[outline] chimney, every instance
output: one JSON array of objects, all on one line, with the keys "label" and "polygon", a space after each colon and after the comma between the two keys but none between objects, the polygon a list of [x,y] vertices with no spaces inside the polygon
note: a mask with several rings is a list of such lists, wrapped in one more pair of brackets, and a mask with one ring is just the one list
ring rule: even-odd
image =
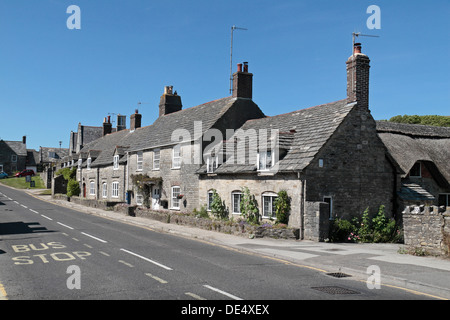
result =
[{"label": "chimney", "polygon": [[22,141],[23,144],[26,144],[26,136],[23,136]]},{"label": "chimney", "polygon": [[357,102],[361,106],[368,108],[369,104],[369,78],[370,60],[367,55],[361,53],[361,43],[355,43],[352,56],[346,61],[347,67],[347,100],[349,103],[353,102]]},{"label": "chimney", "polygon": [[133,113],[130,117],[130,130],[134,130],[141,127],[141,123],[142,115],[138,113],[138,109],[136,109],[134,115]]},{"label": "chimney", "polygon": [[[248,62],[244,62],[243,64],[238,64],[238,68],[237,72],[233,74],[233,88],[232,97],[252,99],[252,84],[253,74],[248,72]],[[243,66],[243,71],[242,69]]]},{"label": "chimney", "polygon": [[171,113],[179,111],[182,109],[182,105],[181,98],[177,93],[173,93],[173,86],[166,86],[164,90],[164,94],[162,95],[160,99],[159,110],[159,115],[160,117]]},{"label": "chimney", "polygon": [[108,118],[104,118],[103,127],[103,136],[104,136],[111,133],[112,131],[112,125],[110,121],[110,116],[106,117]]}]

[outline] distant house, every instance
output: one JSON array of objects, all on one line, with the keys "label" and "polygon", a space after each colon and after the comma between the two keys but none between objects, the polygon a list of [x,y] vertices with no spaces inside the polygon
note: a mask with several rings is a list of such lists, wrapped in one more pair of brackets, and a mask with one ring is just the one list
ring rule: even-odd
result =
[{"label": "distant house", "polygon": [[450,128],[408,124],[404,124],[382,121],[377,121],[377,130],[380,137],[391,155],[399,165],[403,171],[398,182],[398,207],[400,211],[407,205],[429,205],[450,206]]},{"label": "distant house", "polygon": [[22,141],[8,141],[0,140],[0,172],[2,171],[6,172],[10,177],[14,173],[26,169],[27,159],[26,136],[23,136]]}]

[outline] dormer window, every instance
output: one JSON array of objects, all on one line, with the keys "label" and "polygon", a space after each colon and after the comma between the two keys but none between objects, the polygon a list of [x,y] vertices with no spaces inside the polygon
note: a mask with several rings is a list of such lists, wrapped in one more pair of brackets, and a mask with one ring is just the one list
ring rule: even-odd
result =
[{"label": "dormer window", "polygon": [[219,168],[218,167],[218,156],[210,155],[208,155],[206,160],[207,168],[207,173],[214,173],[215,169]]},{"label": "dormer window", "polygon": [[273,154],[271,150],[266,150],[268,151],[262,151],[258,152],[257,157],[257,167],[258,171],[266,171],[271,169],[273,165]]},{"label": "dormer window", "polygon": [[115,155],[113,159],[113,168],[114,170],[118,170],[119,168],[119,155]]}]

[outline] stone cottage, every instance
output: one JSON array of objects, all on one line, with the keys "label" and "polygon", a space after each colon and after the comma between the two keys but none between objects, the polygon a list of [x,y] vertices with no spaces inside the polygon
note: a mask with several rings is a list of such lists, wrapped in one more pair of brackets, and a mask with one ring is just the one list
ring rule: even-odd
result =
[{"label": "stone cottage", "polygon": [[10,176],[17,171],[21,171],[26,169],[27,158],[26,137],[24,135],[21,141],[8,141],[0,140],[0,172],[4,171]]},{"label": "stone cottage", "polygon": [[400,213],[406,206],[417,205],[440,206],[450,206],[450,128],[408,124],[404,124],[381,121],[377,121],[377,131],[384,144],[387,148],[391,157],[397,162],[402,170],[402,174],[398,180],[398,199],[397,208]]},{"label": "stone cottage", "polygon": [[[356,43],[353,55],[347,60],[347,99],[337,101],[276,116],[246,121],[241,129],[225,143],[227,152],[222,165],[219,158],[216,168],[203,167],[199,172],[199,202],[208,206],[212,189],[216,190],[228,209],[229,215],[237,217],[241,214],[239,206],[243,187],[248,187],[257,202],[260,216],[264,219],[275,219],[274,201],[279,190],[286,190],[291,200],[291,210],[289,220],[289,225],[300,229],[300,238],[319,240],[327,235],[326,225],[328,220],[338,217],[345,218],[359,215],[367,208],[375,212],[380,205],[385,205],[387,214],[393,212],[396,188],[395,180],[399,170],[397,165],[387,152],[386,148],[377,133],[376,124],[369,110],[369,58],[361,52],[361,45]],[[235,151],[236,155],[230,157],[229,148]],[[275,135],[263,131],[269,129],[275,132]]]}]

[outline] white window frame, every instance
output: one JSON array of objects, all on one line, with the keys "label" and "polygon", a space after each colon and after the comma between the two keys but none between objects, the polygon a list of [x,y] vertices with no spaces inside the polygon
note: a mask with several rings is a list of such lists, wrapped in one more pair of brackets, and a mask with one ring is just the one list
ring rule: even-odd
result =
[{"label": "white window frame", "polygon": [[177,197],[181,194],[181,190],[180,186],[172,186],[171,189],[171,209],[180,209],[180,199]]},{"label": "white window frame", "polygon": [[179,145],[177,145],[172,148],[172,169],[180,169],[181,167],[181,146]]},{"label": "white window frame", "polygon": [[215,169],[219,168],[218,167],[218,156],[213,156],[209,155],[208,157],[207,155],[207,173],[214,173]]},{"label": "white window frame", "polygon": [[[273,152],[270,150],[265,150],[267,151],[259,152],[258,151],[257,158],[257,170],[260,171],[268,171],[273,167],[274,163],[274,152]],[[268,157],[270,160],[270,165],[268,165],[267,161]]]},{"label": "white window frame", "polygon": [[137,154],[137,169],[135,170],[139,171],[142,171],[143,169],[143,151],[138,151]]},{"label": "white window frame", "polygon": [[144,200],[144,196],[142,194],[138,193],[136,195],[136,204],[139,205],[143,205]]},{"label": "white window frame", "polygon": [[112,186],[111,190],[112,188],[111,197],[114,198],[119,198],[119,183],[118,181],[114,181],[113,183],[112,181]]},{"label": "white window frame", "polygon": [[113,168],[114,170],[118,170],[119,168],[119,155],[114,155],[113,162]]},{"label": "white window frame", "polygon": [[90,156],[87,160],[87,170],[91,170],[91,164],[92,160]]},{"label": "white window frame", "polygon": [[160,149],[154,149],[153,154],[153,170],[160,170]]},{"label": "white window frame", "polygon": [[108,191],[107,184],[108,183],[104,182],[102,184],[102,196],[103,198],[107,198],[108,196]]},{"label": "white window frame", "polygon": [[80,159],[82,158],[78,159],[78,170],[81,170],[82,164],[82,159]]},{"label": "white window frame", "polygon": [[[235,214],[240,215],[241,213],[240,205],[242,198],[242,192],[238,191],[236,191],[231,193],[231,200],[232,210],[232,214]],[[239,200],[238,201],[236,204],[235,200]],[[237,207],[237,211],[235,210]]]},{"label": "white window frame", "polygon": [[[277,194],[273,193],[266,193],[262,195],[262,218],[269,219],[276,219],[276,214],[274,206],[274,201],[278,196]],[[270,209],[271,211],[270,213],[272,214],[268,214],[266,211],[265,201],[267,197],[270,201],[269,202]]]},{"label": "white window frame", "polygon": [[95,195],[95,181],[90,181],[89,188],[89,195]]}]

